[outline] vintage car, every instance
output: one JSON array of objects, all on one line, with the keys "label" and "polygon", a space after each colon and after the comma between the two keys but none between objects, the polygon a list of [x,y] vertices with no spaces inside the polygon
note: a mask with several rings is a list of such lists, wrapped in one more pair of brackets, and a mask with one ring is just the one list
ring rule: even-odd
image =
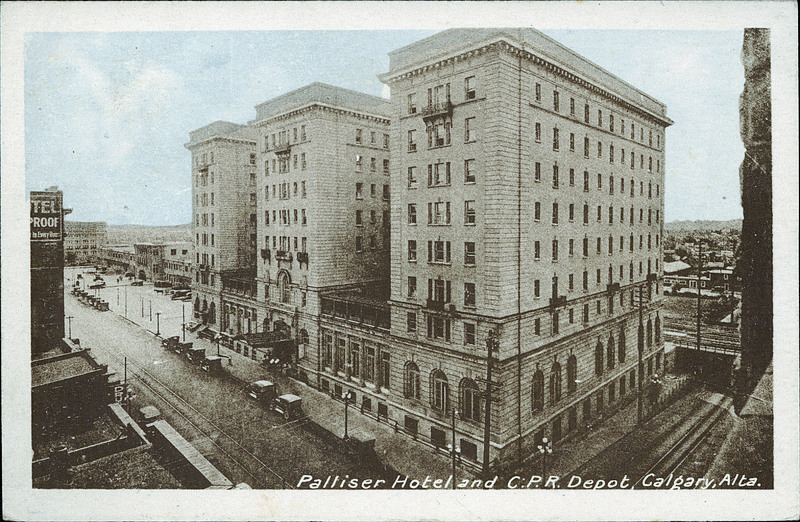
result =
[{"label": "vintage car", "polygon": [[185,353],[192,349],[193,343],[191,342],[177,342],[174,347],[174,351],[177,353]]},{"label": "vintage car", "polygon": [[171,349],[175,349],[175,347],[179,341],[179,336],[175,336],[167,337],[162,339],[161,343],[163,348],[170,350]]},{"label": "vintage car", "polygon": [[277,395],[277,391],[275,386],[272,382],[264,380],[260,380],[252,383],[246,388],[247,394],[254,399],[267,405],[270,405],[272,401]]},{"label": "vintage car", "polygon": [[190,347],[186,352],[187,357],[192,363],[196,364],[200,364],[204,361],[205,357],[205,347]]},{"label": "vintage car", "polygon": [[206,356],[201,364],[201,369],[211,374],[220,374],[222,371],[222,362],[225,358],[215,355]]},{"label": "vintage car", "polygon": [[143,281],[139,280],[138,280],[131,282],[131,286],[143,286]]},{"label": "vintage car", "polygon": [[271,404],[271,409],[280,414],[287,420],[297,419],[303,416],[302,405],[302,400],[299,396],[291,394],[286,394],[275,398]]}]

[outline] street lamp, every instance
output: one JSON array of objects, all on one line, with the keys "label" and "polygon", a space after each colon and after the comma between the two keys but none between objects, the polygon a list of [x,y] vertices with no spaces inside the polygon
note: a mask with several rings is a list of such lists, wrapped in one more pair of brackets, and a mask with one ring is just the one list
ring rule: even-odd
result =
[{"label": "street lamp", "polygon": [[553,450],[551,441],[544,437],[541,442],[541,443],[537,445],[537,450],[541,453],[543,461],[542,468],[543,469],[542,474],[544,478],[547,472],[546,463],[547,455],[552,454]]},{"label": "street lamp", "polygon": [[[218,333],[215,337],[215,339],[217,347],[217,356],[220,356],[220,343],[221,335]],[[184,334],[185,336],[185,332],[184,330]]]},{"label": "street lamp", "polygon": [[354,399],[354,394],[348,390],[342,394],[342,398],[345,404],[345,424],[344,439],[347,440],[348,438],[348,410],[349,402]]},{"label": "street lamp", "polygon": [[160,318],[161,312],[156,312],[157,324],[157,329],[156,336],[159,336],[160,334]]}]

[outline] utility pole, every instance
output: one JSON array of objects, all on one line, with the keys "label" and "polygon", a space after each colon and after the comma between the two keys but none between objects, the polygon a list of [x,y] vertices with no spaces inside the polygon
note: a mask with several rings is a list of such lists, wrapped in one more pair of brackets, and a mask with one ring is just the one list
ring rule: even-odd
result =
[{"label": "utility pole", "polygon": [[697,263],[697,334],[696,332],[697,340],[697,347],[698,353],[701,349],[701,285],[702,263],[702,240],[698,240],[699,249]]},{"label": "utility pole", "polygon": [[638,336],[637,342],[638,354],[638,371],[637,404],[637,423],[639,426],[642,422],[643,410],[643,388],[642,384],[643,376],[643,352],[644,346],[643,307],[642,284],[639,287],[639,313]]},{"label": "utility pole", "polygon": [[124,302],[125,306],[125,316],[127,319],[127,286],[125,286],[125,298]]},{"label": "utility pole", "polygon": [[144,313],[143,298],[140,299],[141,305],[141,315],[142,319],[144,317]]},{"label": "utility pole", "polygon": [[73,316],[69,316],[66,318],[68,321],[68,325],[69,331],[68,338],[71,339],[72,339],[71,332],[71,319],[75,318]]},{"label": "utility pole", "polygon": [[456,447],[456,418],[457,410],[453,408],[452,413],[452,446],[451,450],[452,460],[452,488],[456,490],[456,456],[457,452]]},{"label": "utility pole", "polygon": [[151,323],[152,321],[152,300],[149,300],[149,319]]},{"label": "utility pole", "polygon": [[186,339],[185,336],[186,323],[185,322],[185,303],[182,303],[182,328],[183,341],[184,343]]},{"label": "utility pole", "polygon": [[124,383],[123,387],[124,389],[125,409],[128,414],[130,409],[129,406],[129,397],[127,379],[127,357],[124,357]]},{"label": "utility pole", "polygon": [[495,330],[490,330],[489,335],[486,342],[487,346],[487,368],[486,381],[484,431],[483,462],[483,473],[488,474],[489,470],[490,448],[490,424],[492,393],[492,383],[493,351],[496,347],[497,341]]},{"label": "utility pole", "polygon": [[160,334],[160,318],[161,312],[157,312],[156,314],[157,322],[157,329],[156,336],[159,336]]}]

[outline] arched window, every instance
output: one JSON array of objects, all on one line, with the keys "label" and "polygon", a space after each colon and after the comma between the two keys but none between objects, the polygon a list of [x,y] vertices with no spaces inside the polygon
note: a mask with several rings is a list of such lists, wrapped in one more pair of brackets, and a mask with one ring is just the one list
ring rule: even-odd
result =
[{"label": "arched window", "polygon": [[201,310],[201,304],[199,296],[199,294],[196,298],[194,305],[194,311],[196,312],[200,312]]},{"label": "arched window", "polygon": [[481,394],[477,385],[472,379],[464,378],[460,384],[460,401],[461,415],[463,419],[478,422],[482,421],[482,411],[483,407],[481,399]]},{"label": "arched window", "polygon": [[290,278],[288,272],[283,271],[278,274],[278,282],[277,282],[279,291],[280,299],[282,303],[290,303],[291,292],[290,287]]},{"label": "arched window", "polygon": [[532,382],[532,411],[537,412],[542,410],[544,406],[544,378],[541,370],[537,370],[534,374]]},{"label": "arched window", "polygon": [[619,345],[618,356],[621,363],[625,361],[626,353],[626,347],[625,326],[621,324],[619,335]]},{"label": "arched window", "polygon": [[661,342],[661,324],[659,315],[657,313],[655,323],[655,339],[657,345]]},{"label": "arched window", "polygon": [[203,311],[207,311],[208,307],[208,303],[206,299],[204,299],[202,303],[202,309]]},{"label": "arched window", "polygon": [[416,363],[410,361],[405,364],[404,393],[404,397],[419,400],[421,395],[420,376],[420,372]]},{"label": "arched window", "polygon": [[646,337],[647,341],[647,346],[650,347],[652,346],[653,337],[652,332],[652,320],[648,318],[647,327]]},{"label": "arched window", "polygon": [[572,393],[576,391],[577,383],[577,360],[574,354],[568,358],[567,367],[568,393]]},{"label": "arched window", "polygon": [[299,333],[299,343],[305,345],[307,345],[309,341],[309,337],[308,333],[305,329],[301,329]]},{"label": "arched window", "polygon": [[604,355],[603,350],[603,346],[601,342],[598,342],[595,349],[595,371],[597,375],[601,375],[603,372],[603,361]]},{"label": "arched window", "polygon": [[613,335],[609,337],[607,348],[607,367],[609,370],[614,368],[616,360],[615,346]]},{"label": "arched window", "polygon": [[561,367],[558,362],[554,362],[551,371],[549,379],[549,397],[550,405],[556,404],[561,398],[562,387],[561,378]]},{"label": "arched window", "polygon": [[431,393],[431,405],[436,411],[445,412],[449,410],[449,387],[447,378],[443,371],[437,369],[432,373],[431,384],[432,388]]},{"label": "arched window", "polygon": [[215,302],[214,304],[213,300],[209,306],[208,318],[208,322],[212,324],[216,323],[216,315]]}]

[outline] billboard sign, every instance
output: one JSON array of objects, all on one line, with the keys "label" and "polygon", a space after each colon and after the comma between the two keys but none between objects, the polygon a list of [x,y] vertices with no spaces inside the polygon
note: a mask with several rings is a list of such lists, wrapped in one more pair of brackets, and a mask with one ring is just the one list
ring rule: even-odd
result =
[{"label": "billboard sign", "polygon": [[31,241],[59,241],[63,239],[63,220],[62,193],[58,192],[31,192],[30,197],[30,219]]}]

